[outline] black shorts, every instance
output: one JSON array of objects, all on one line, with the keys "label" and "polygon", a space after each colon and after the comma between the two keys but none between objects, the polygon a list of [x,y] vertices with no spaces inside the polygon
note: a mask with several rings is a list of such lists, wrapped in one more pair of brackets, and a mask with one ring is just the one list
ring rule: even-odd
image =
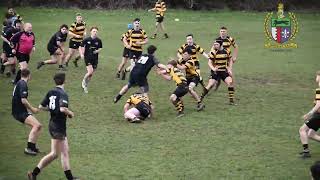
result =
[{"label": "black shorts", "polygon": [[125,58],[128,58],[130,53],[130,49],[129,49],[125,47],[123,50],[123,55],[121,55]]},{"label": "black shorts", "polygon": [[73,49],[77,49],[81,46],[82,42],[78,42],[71,40],[69,42],[69,48]]},{"label": "black shorts", "polygon": [[47,49],[50,55],[50,56],[54,55],[58,48],[58,47],[51,46],[47,46]]},{"label": "black shorts", "polygon": [[12,48],[6,43],[4,43],[3,46],[3,51],[5,54],[7,58],[11,58],[15,56],[12,52]]},{"label": "black shorts", "polygon": [[179,84],[173,93],[174,94],[179,98],[180,98],[187,94],[189,90],[187,83],[182,83],[180,84]]},{"label": "black shorts", "polygon": [[156,17],[156,22],[161,23],[163,22],[164,18],[164,16],[159,16],[161,17]]},{"label": "black shorts", "polygon": [[187,85],[190,85],[191,82],[195,83],[196,87],[200,81],[200,77],[198,76],[192,76],[194,77],[189,77],[185,78],[187,79]]},{"label": "black shorts", "polygon": [[67,130],[63,129],[56,128],[50,121],[49,126],[49,134],[50,134],[52,139],[56,139],[63,140],[67,137],[66,131]]},{"label": "black shorts", "polygon": [[225,81],[226,78],[231,76],[229,74],[227,71],[217,71],[215,72],[211,71],[210,79],[213,79],[217,81],[221,80]]},{"label": "black shorts", "polygon": [[130,76],[128,84],[128,88],[134,87],[135,86],[139,86],[143,91],[143,93],[147,93],[149,90],[149,88],[147,78],[140,75],[138,75],[131,73]]},{"label": "black shorts", "polygon": [[142,102],[140,102],[136,105],[136,109],[138,109],[140,113],[143,118],[147,118],[151,113],[151,106],[147,104],[146,103],[141,101]]},{"label": "black shorts", "polygon": [[129,58],[132,59],[136,60],[139,59],[142,54],[142,51],[140,51],[130,50],[129,53]]},{"label": "black shorts", "polygon": [[92,65],[93,69],[96,69],[98,64],[98,59],[86,58],[85,56],[84,60],[85,58],[85,62],[86,66]]},{"label": "black shorts", "polygon": [[27,62],[28,63],[30,59],[30,55],[28,54],[24,54],[17,52],[16,54],[17,60],[20,62],[18,63],[23,62]]},{"label": "black shorts", "polygon": [[20,113],[14,114],[15,113],[12,114],[15,119],[22,123],[24,123],[28,116],[33,115],[31,113],[27,112],[22,112],[24,113]]},{"label": "black shorts", "polygon": [[317,131],[320,127],[320,113],[315,113],[305,124],[311,129],[314,129],[312,130]]}]

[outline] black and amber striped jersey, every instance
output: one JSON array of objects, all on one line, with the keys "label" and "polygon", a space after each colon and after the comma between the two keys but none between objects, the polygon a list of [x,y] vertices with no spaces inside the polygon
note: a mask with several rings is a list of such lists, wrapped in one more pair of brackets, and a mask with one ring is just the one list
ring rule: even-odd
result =
[{"label": "black and amber striped jersey", "polygon": [[[124,41],[122,40],[126,37],[125,36],[126,33],[124,33],[123,35],[122,33],[121,39],[120,39],[122,43]],[[128,38],[127,41],[128,45],[130,42],[130,40]],[[125,45],[124,44],[124,46],[125,46]]]},{"label": "black and amber striped jersey", "polygon": [[142,94],[134,94],[132,95],[131,95],[129,99],[128,99],[126,103],[129,103],[130,105],[134,105],[134,106],[140,103],[140,102],[144,102],[146,104],[151,106],[152,104],[152,103],[147,96],[146,96]]},{"label": "black and amber striped jersey", "polygon": [[125,34],[125,36],[129,42],[129,45],[132,47],[129,49],[136,51],[143,51],[142,46],[142,45],[136,43],[139,41],[140,41],[140,42],[145,40],[146,38],[147,40],[147,35],[145,31],[141,29],[137,30],[132,29],[128,30]]},{"label": "black and amber striped jersey", "polygon": [[74,34],[81,36],[80,38],[72,37],[71,39],[72,41],[81,42],[83,41],[86,27],[86,23],[82,21],[81,23],[77,23],[77,22],[72,23],[69,29],[69,31],[73,33]]},{"label": "black and amber striped jersey", "polygon": [[320,100],[320,88],[317,88],[316,90],[316,94],[314,102],[315,105],[317,103],[315,102]]},{"label": "black and amber striped jersey", "polygon": [[180,69],[173,67],[168,69],[167,68],[167,73],[171,76],[173,81],[175,81],[176,85],[180,85],[181,83],[185,83],[187,82],[186,78],[184,74]]},{"label": "black and amber striped jersey", "polygon": [[181,65],[185,65],[186,67],[185,71],[186,73],[186,77],[188,78],[196,76],[200,76],[199,75],[197,72],[197,70],[196,61],[192,59],[190,59],[186,61],[181,58],[181,59],[178,60],[178,63]]},{"label": "black and amber striped jersey", "polygon": [[223,39],[224,38],[219,37],[215,40],[219,40],[223,42],[223,44],[222,44],[224,48],[228,50],[230,53],[231,55],[231,48],[229,47],[233,46],[235,49],[235,39],[229,36],[227,36],[227,37]]},{"label": "black and amber striped jersey", "polygon": [[182,54],[184,50],[185,49],[189,47],[193,50],[192,51],[191,59],[195,61],[197,68],[199,68],[199,66],[198,53],[202,54],[204,53],[204,49],[202,48],[198,45],[194,43],[193,45],[188,45],[187,43],[182,45],[181,46],[178,50],[178,53],[182,55]]},{"label": "black and amber striped jersey", "polygon": [[227,69],[230,58],[230,53],[227,49],[223,49],[221,50],[212,50],[209,55],[209,59],[212,61],[213,65],[214,66],[218,68],[217,72],[218,71],[225,71]]},{"label": "black and amber striped jersey", "polygon": [[161,1],[162,2],[156,2],[155,6],[154,8],[156,13],[156,17],[163,17],[164,15],[165,10],[166,12],[166,6],[165,2]]}]

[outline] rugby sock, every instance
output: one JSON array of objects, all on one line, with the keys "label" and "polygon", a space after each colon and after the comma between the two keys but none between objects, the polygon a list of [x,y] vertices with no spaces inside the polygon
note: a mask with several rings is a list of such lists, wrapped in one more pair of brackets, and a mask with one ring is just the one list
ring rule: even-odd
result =
[{"label": "rugby sock", "polygon": [[201,100],[202,99],[208,94],[209,90],[205,88],[203,88],[203,92],[201,96]]},{"label": "rugby sock", "polygon": [[234,102],[234,90],[235,92],[234,87],[228,87],[229,99],[230,102]]},{"label": "rugby sock", "polygon": [[165,38],[169,38],[168,34],[166,33],[164,34]]},{"label": "rugby sock", "polygon": [[175,106],[177,111],[179,112],[183,112],[184,108],[184,105],[181,99],[178,99],[174,104]]},{"label": "rugby sock", "polygon": [[1,70],[0,70],[2,74],[5,70],[5,67],[2,63],[1,65]]},{"label": "rugby sock", "polygon": [[58,69],[59,68],[63,68],[63,65],[59,65]]},{"label": "rugby sock", "polygon": [[118,94],[115,99],[116,99],[116,101],[120,100],[122,96],[123,95]]},{"label": "rugby sock", "polygon": [[71,172],[71,170],[68,170],[64,171],[65,175],[68,180],[73,180],[73,176]]},{"label": "rugby sock", "polygon": [[309,151],[308,148],[308,144],[303,144],[303,150],[305,151]]},{"label": "rugby sock", "polygon": [[21,79],[21,69],[18,70],[20,71],[18,71],[14,81],[14,85],[15,84]]},{"label": "rugby sock", "polygon": [[34,169],[32,173],[33,176],[37,176],[40,172],[41,170],[37,167],[35,168]]},{"label": "rugby sock", "polygon": [[27,144],[27,148],[28,148],[34,151],[35,149],[36,151],[36,144],[31,142],[28,142]]}]

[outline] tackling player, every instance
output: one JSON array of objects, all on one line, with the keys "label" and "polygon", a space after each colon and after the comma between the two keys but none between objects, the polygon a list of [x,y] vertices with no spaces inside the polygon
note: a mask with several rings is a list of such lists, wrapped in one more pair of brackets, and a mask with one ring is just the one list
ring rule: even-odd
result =
[{"label": "tackling player", "polygon": [[151,117],[153,109],[154,108],[151,101],[149,100],[148,96],[146,96],[140,93],[136,93],[132,95],[131,95],[124,106],[124,116],[129,122],[134,123],[139,123],[146,119],[146,118]]}]

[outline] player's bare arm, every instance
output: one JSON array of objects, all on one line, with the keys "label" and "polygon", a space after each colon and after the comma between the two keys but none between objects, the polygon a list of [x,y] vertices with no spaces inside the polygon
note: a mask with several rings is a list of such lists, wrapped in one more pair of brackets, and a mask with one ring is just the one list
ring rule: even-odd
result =
[{"label": "player's bare arm", "polygon": [[306,114],[302,117],[305,121],[306,120],[310,119],[311,116],[319,110],[320,106],[320,101],[318,101],[320,100],[316,101],[316,105]]},{"label": "player's bare arm", "polygon": [[62,112],[70,118],[73,118],[74,117],[74,113],[66,107],[60,107],[60,111]]},{"label": "player's bare arm", "polygon": [[34,107],[30,104],[26,98],[21,98],[21,101],[23,105],[33,113],[35,113],[35,114],[39,112],[39,109]]}]

